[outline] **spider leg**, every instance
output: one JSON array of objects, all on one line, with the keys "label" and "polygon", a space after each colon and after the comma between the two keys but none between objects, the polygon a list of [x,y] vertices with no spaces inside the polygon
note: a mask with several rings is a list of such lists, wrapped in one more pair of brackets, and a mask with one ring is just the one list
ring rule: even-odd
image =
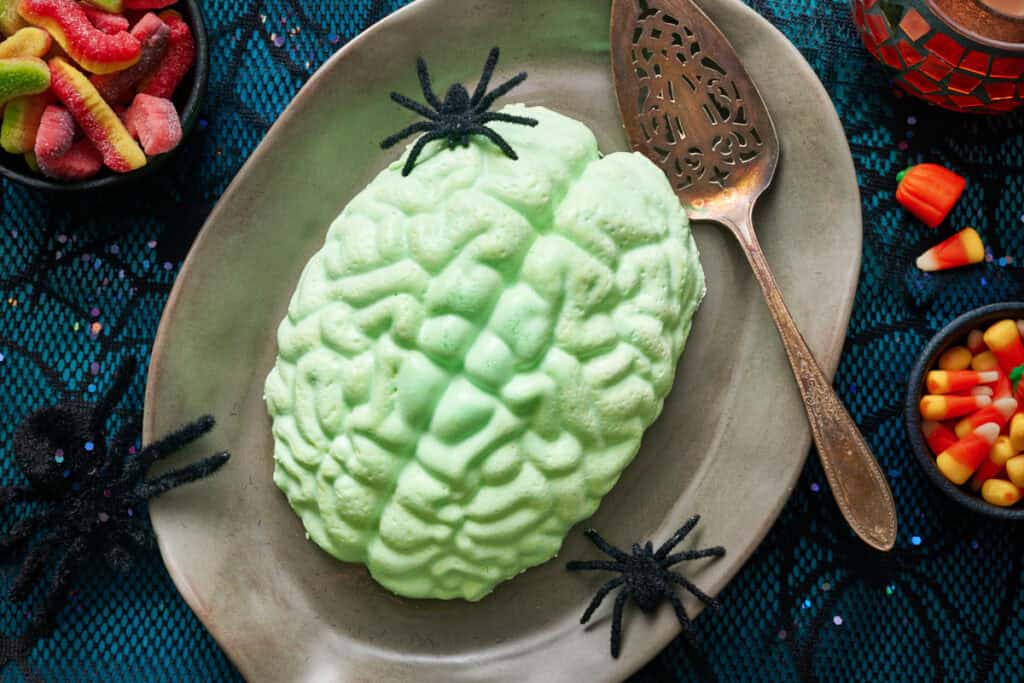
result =
[{"label": "spider leg", "polygon": [[612,657],[617,659],[621,650],[623,610],[627,594],[624,590],[617,595],[614,605],[611,632],[611,651]]},{"label": "spider leg", "polygon": [[674,572],[666,572],[670,580],[682,586],[694,595],[704,603],[712,607],[718,608],[720,604],[716,599],[706,594],[694,584],[684,577]]},{"label": "spider leg", "polygon": [[221,452],[181,468],[164,474],[152,480],[139,483],[129,495],[125,497],[125,503],[130,506],[149,500],[179,486],[192,482],[210,475],[226,463],[230,456],[227,452]]},{"label": "spider leg", "polygon": [[688,535],[700,520],[700,515],[694,515],[681,527],[675,532],[671,538],[661,545],[655,554],[655,559],[662,560],[677,545]]},{"label": "spider leg", "polygon": [[678,596],[672,592],[668,592],[666,596],[674,609],[675,613],[684,633],[688,637],[692,637],[692,622],[688,616],[682,603]]},{"label": "spider leg", "polygon": [[122,362],[115,374],[114,380],[110,388],[98,402],[93,413],[91,431],[95,433],[102,433],[104,426],[116,405],[127,391],[135,374],[137,362],[133,356],[127,356]]},{"label": "spider leg", "polygon": [[143,448],[125,467],[125,471],[129,478],[136,475],[157,461],[179,450],[212,430],[215,424],[214,417],[207,415],[183,426],[155,442]]},{"label": "spider leg", "polygon": [[56,626],[56,616],[67,601],[67,592],[75,576],[75,572],[83,560],[88,548],[88,540],[84,537],[78,537],[71,544],[67,551],[58,563],[45,599],[37,608],[34,616],[27,630],[36,639],[41,638]]},{"label": "spider leg", "polygon": [[527,72],[521,72],[496,88],[478,101],[473,110],[478,113],[488,110],[493,103],[498,99],[526,80],[527,76]]},{"label": "spider leg", "polygon": [[138,417],[133,417],[121,427],[106,454],[106,459],[100,471],[102,479],[109,480],[115,479],[122,473],[125,463],[125,456],[132,443],[139,433],[140,425]]},{"label": "spider leg", "polygon": [[426,145],[431,141],[443,138],[447,136],[439,130],[422,135],[416,142],[410,151],[402,172],[402,176],[408,176],[412,171],[415,166],[416,161]]},{"label": "spider leg", "polygon": [[537,126],[539,122],[535,119],[527,117],[517,116],[499,112],[485,112],[480,115],[479,119],[481,123],[486,123],[494,121],[519,124],[533,127]]},{"label": "spider leg", "polygon": [[442,103],[434,92],[432,87],[431,78],[425,60],[421,57],[417,59],[417,72],[422,92],[428,103],[436,110],[440,110]]},{"label": "spider leg", "polygon": [[498,47],[491,48],[491,50],[485,62],[481,77],[471,98],[470,102],[470,106],[474,108],[486,94],[486,90],[493,75],[493,73],[499,59],[500,52]]},{"label": "spider leg", "polygon": [[[607,595],[613,590],[625,582],[625,577],[619,577],[606,583],[599,589],[581,617],[580,624],[586,624]],[[619,597],[625,596],[624,591]]]},{"label": "spider leg", "polygon": [[404,107],[413,111],[430,120],[437,120],[439,115],[426,106],[408,97],[396,92],[392,92],[390,96],[393,101]]},{"label": "spider leg", "polygon": [[668,567],[683,561],[699,559],[707,557],[723,557],[726,553],[725,548],[716,545],[715,547],[683,552],[671,555],[660,560],[661,566]]},{"label": "spider leg", "polygon": [[37,532],[41,526],[59,518],[59,514],[53,511],[19,520],[12,527],[0,540],[0,557],[17,550]]},{"label": "spider leg", "polygon": [[20,571],[8,591],[8,598],[13,602],[22,602],[32,590],[35,583],[39,578],[53,555],[53,551],[67,540],[65,536],[55,534],[44,539],[32,547],[22,564]]},{"label": "spider leg", "polygon": [[619,549],[612,546],[603,539],[595,529],[587,529],[584,534],[601,550],[608,555],[620,561],[625,561],[629,559],[629,555]]},{"label": "spider leg", "polygon": [[496,132],[483,126],[474,126],[468,129],[467,133],[481,135],[487,138],[493,143],[508,157],[514,161],[519,157],[509,144]]},{"label": "spider leg", "polygon": [[620,572],[625,569],[623,564],[619,562],[597,561],[581,561],[573,560],[566,563],[566,569],[570,571],[591,570],[600,570]]},{"label": "spider leg", "polygon": [[405,138],[416,133],[430,131],[436,128],[437,124],[431,121],[418,121],[390,136],[381,142],[381,148],[387,149],[393,146]]}]

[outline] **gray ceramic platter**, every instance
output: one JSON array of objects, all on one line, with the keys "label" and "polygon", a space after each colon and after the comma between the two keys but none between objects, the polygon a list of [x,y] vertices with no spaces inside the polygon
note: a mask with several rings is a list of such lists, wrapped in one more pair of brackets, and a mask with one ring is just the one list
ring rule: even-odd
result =
[{"label": "gray ceramic platter", "polygon": [[[225,192],[185,263],[166,308],[153,352],[145,406],[145,438],[149,440],[202,413],[213,412],[220,424],[211,436],[174,460],[177,464],[223,447],[234,453],[231,462],[213,478],[171,493],[150,508],[166,565],[182,594],[245,676],[252,681],[601,681],[622,679],[656,654],[679,630],[668,606],[650,618],[627,608],[624,652],[617,661],[608,656],[609,602],[586,628],[578,620],[604,574],[568,574],[564,559],[597,557],[577,525],[557,558],[506,583],[479,603],[404,600],[375,584],[362,566],[339,563],[305,540],[302,526],[272,482],[272,438],[262,399],[262,384],[276,353],[275,332],[305,261],[320,247],[330,221],[398,151],[382,152],[376,143],[411,120],[386,97],[390,90],[417,93],[414,60],[422,51],[442,88],[454,80],[473,82],[491,45],[504,50],[496,81],[524,68],[531,76],[513,99],[554,108],[589,123],[605,152],[627,148],[610,79],[608,0],[417,0],[351,42],[314,74]],[[690,543],[726,545],[726,558],[687,565],[688,575],[712,594],[720,592],[767,532],[793,487],[808,451],[809,429],[779,341],[743,256],[726,232],[712,225],[696,225],[709,289],[662,416],[645,437],[641,451],[590,522],[616,544],[666,537],[693,512],[705,517]],[[774,115],[782,145],[782,163],[774,185],[755,211],[759,234],[797,321],[829,374],[837,364],[859,273],[861,238],[860,200],[849,150],[831,102],[809,67],[780,33],[737,0],[704,0],[703,7],[735,44]]]}]

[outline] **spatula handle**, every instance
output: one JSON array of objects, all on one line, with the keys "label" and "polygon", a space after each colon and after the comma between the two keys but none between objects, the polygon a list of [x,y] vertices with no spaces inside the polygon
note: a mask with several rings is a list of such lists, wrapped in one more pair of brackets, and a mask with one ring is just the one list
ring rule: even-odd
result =
[{"label": "spatula handle", "polygon": [[895,543],[897,523],[894,501],[886,479],[857,426],[840,401],[818,365],[795,323],[760,247],[749,220],[735,231],[762,290],[780,335],[802,396],[816,446],[828,481],[839,508],[854,532],[869,545],[879,550],[889,551]]}]

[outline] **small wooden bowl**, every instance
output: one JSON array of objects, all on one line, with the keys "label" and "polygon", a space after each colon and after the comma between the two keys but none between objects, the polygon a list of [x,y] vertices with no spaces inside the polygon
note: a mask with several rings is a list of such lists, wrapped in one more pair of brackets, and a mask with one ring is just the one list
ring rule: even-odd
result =
[{"label": "small wooden bowl", "polygon": [[921,431],[922,419],[919,410],[919,403],[924,392],[926,373],[936,366],[939,356],[951,347],[963,343],[971,330],[978,328],[983,330],[993,323],[1006,318],[1015,319],[1024,318],[1024,302],[1007,302],[977,308],[956,318],[936,334],[925,347],[910,374],[905,410],[905,420],[911,445],[915,455],[930,480],[948,497],[974,512],[991,517],[1006,520],[1024,520],[1024,502],[1009,508],[998,507],[987,502],[979,495],[955,484],[946,479],[935,464],[935,457],[930,450]]},{"label": "small wooden bowl", "polygon": [[173,99],[180,116],[183,136],[182,141],[176,148],[167,153],[148,158],[146,166],[127,173],[116,173],[104,168],[97,176],[84,181],[66,182],[48,178],[31,170],[21,155],[12,155],[0,150],[0,175],[23,185],[37,189],[62,193],[74,193],[125,187],[132,183],[157,171],[178,151],[197,122],[207,82],[209,70],[208,39],[198,0],[180,0],[168,9],[179,11],[191,30],[196,48],[195,63],[178,88]]}]

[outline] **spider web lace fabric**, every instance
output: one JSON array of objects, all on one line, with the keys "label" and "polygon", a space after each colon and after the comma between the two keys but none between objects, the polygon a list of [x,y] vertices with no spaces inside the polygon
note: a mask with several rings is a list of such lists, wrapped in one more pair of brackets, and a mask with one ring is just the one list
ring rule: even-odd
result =
[{"label": "spider web lace fabric", "polygon": [[[750,4],[792,39],[830,91],[849,137],[863,195],[865,235],[861,281],[836,385],[890,477],[902,522],[896,550],[883,560],[868,555],[845,531],[814,456],[770,536],[721,596],[724,609],[697,619],[697,650],[677,640],[635,677],[635,681],[1019,680],[1024,620],[1021,592],[1024,528],[971,518],[932,490],[909,453],[899,411],[908,367],[930,334],[962,311],[985,303],[1022,298],[1024,273],[1016,258],[1024,258],[1024,117],[961,118],[894,95],[857,39],[844,1],[752,0]],[[53,403],[63,395],[91,398],[107,388],[120,358],[128,352],[147,359],[165,299],[193,237],[228,182],[305,79],[339,46],[405,0],[205,0],[213,72],[203,122],[160,180],[112,199],[58,202],[4,182],[0,198],[0,385],[5,391],[0,423],[0,482],[19,481],[7,449],[17,423],[33,408]],[[236,681],[241,679],[177,593],[155,552],[122,576],[95,565],[82,573],[55,635],[35,648],[29,663],[45,681]],[[927,230],[905,215],[892,199],[894,174],[906,165],[924,160],[946,163],[969,177],[972,184],[947,225],[975,225],[993,254],[991,261],[970,270],[927,277],[912,268],[913,257],[952,229]],[[27,607],[0,602],[0,631],[12,636],[24,626]],[[122,407],[141,410],[143,396],[141,371]],[[0,589],[9,584],[18,568],[12,564],[0,568]],[[24,680],[13,665],[0,672],[0,681]]]}]

